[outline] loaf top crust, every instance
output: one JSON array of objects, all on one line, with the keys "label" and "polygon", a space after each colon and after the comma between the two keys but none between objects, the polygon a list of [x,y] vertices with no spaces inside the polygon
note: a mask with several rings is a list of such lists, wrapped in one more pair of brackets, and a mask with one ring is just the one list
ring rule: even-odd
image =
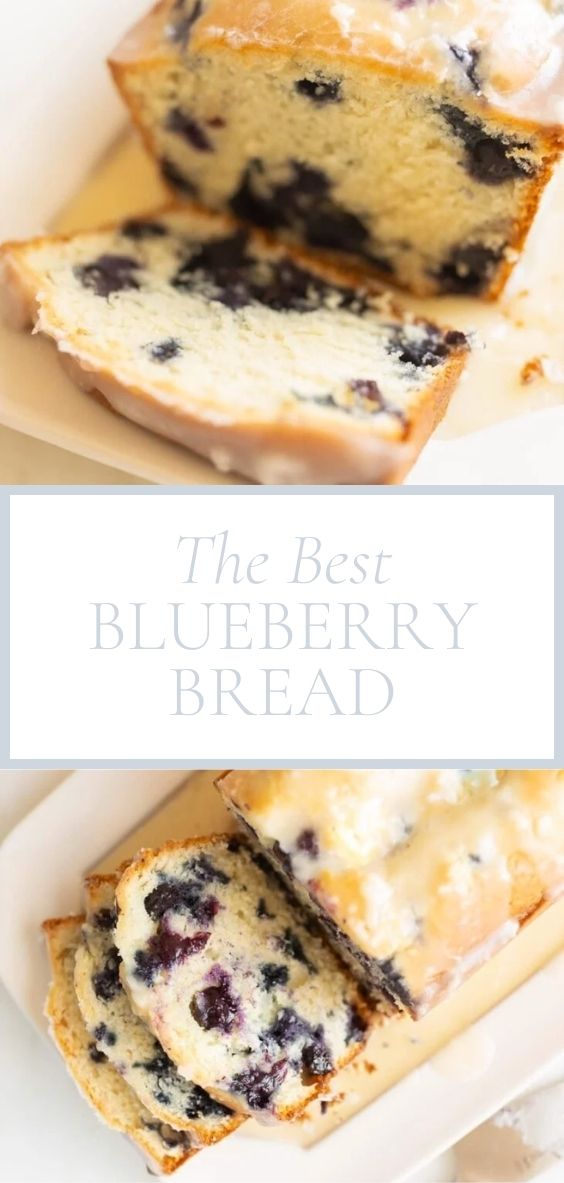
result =
[{"label": "loaf top crust", "polygon": [[225,799],[254,830],[265,847],[278,854],[287,871],[362,956],[386,967],[400,985],[399,999],[416,1015],[422,1014],[514,936],[525,921],[564,891],[564,771],[469,770],[317,771],[231,771],[218,781]]},{"label": "loaf top crust", "polygon": [[481,109],[489,107],[520,121],[560,126],[564,123],[564,10],[559,0],[419,0],[181,0],[164,0],[146,22],[120,46],[115,57],[129,56],[160,41],[182,48],[189,42],[191,51],[204,52],[215,44],[243,50],[280,51],[302,57],[362,63],[423,80],[456,93]]}]

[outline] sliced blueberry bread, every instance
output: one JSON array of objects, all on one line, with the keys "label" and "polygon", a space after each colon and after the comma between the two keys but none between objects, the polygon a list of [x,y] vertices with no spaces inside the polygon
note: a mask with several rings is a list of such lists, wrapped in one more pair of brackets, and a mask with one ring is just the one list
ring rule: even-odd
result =
[{"label": "sliced blueberry bread", "polygon": [[450,770],[324,771],[289,770],[285,771],[231,771],[217,782],[225,799],[304,902],[316,912],[339,951],[355,966],[362,980],[384,990],[418,1018],[506,944],[532,916],[564,892],[564,771]]},{"label": "sliced blueberry bread", "polygon": [[186,207],[165,210],[143,220],[130,220],[112,229],[5,246],[0,256],[6,310],[16,324],[30,324],[53,339],[76,380],[125,416],[206,456],[222,471],[234,470],[263,483],[396,482],[403,477],[446,408],[450,394],[464,364],[467,346],[464,334],[401,315],[375,286],[357,287],[350,275],[284,248],[221,217],[190,211]]},{"label": "sliced blueberry bread", "polygon": [[146,1026],[133,1012],[119,976],[119,957],[114,943],[115,907],[115,891],[119,876],[94,876],[86,880],[86,921],[75,961],[75,986],[82,1017],[99,1053],[104,1054],[154,1117],[178,1130],[188,1130],[191,1145],[203,1146],[220,1140],[241,1124],[241,1117],[228,1110],[197,1085],[180,1076],[164,1050]]},{"label": "sliced blueberry bread", "polygon": [[164,176],[177,192],[316,248],[344,252],[419,294],[451,292],[494,297],[501,290],[520,250],[562,146],[564,79],[562,5],[544,0],[456,0],[349,0],[165,0],[127,36],[110,61],[116,81]]},{"label": "sliced blueberry bread", "polygon": [[326,943],[314,921],[288,895],[266,860],[243,837],[217,837],[170,844],[155,852],[143,852],[126,871],[116,891],[118,915],[114,938],[122,960],[122,977],[135,1008],[180,1070],[228,1106],[258,1119],[293,1119],[323,1090],[333,1073],[356,1055],[365,1041],[370,1013],[356,984]]},{"label": "sliced blueberry bread", "polygon": [[99,1116],[109,1127],[128,1136],[142,1151],[159,1174],[171,1174],[197,1151],[186,1132],[174,1130],[170,1125],[158,1121],[141,1103],[88,1033],[82,1019],[74,989],[74,964],[84,916],[48,920],[43,925],[52,971],[52,978],[45,1010],[52,1036],[77,1086]]}]

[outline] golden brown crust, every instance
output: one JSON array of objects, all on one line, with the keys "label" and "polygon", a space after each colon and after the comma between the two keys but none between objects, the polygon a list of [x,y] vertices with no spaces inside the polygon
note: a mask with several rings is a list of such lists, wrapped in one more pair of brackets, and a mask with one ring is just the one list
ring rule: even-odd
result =
[{"label": "golden brown crust", "polygon": [[[398,52],[396,38],[385,28],[389,22],[388,11],[378,21],[374,8],[366,5],[357,15],[354,32],[339,27],[334,5],[327,0],[294,0],[290,3],[259,3],[255,0],[213,0],[191,28],[190,49],[196,51],[230,49],[235,45],[238,53],[266,56],[286,51],[325,60],[331,66],[346,66],[353,62],[366,69],[437,90],[437,63],[414,51],[414,46],[406,42],[404,52]],[[464,92],[464,106],[482,116],[485,111],[518,131],[545,131],[551,136],[562,135],[561,101],[564,96],[564,68],[561,63],[548,84],[534,88],[539,79],[533,70],[527,86],[511,88],[511,71],[505,81],[504,89],[486,99],[483,93]],[[178,60],[183,51],[165,34],[172,18],[175,0],[160,0],[147,16],[141,19],[120,42],[108,60],[116,79],[121,69],[140,67],[149,63]],[[564,38],[561,33],[554,37],[554,44],[562,57]],[[471,23],[460,13],[459,24],[462,30]],[[492,34],[496,36],[496,15],[492,7]],[[355,0],[347,6],[354,20]],[[431,37],[429,46],[437,45],[437,37]],[[517,48],[514,41],[508,48],[509,54]],[[506,0],[506,12],[510,15],[510,0]],[[488,7],[482,5],[482,16]],[[505,36],[503,24],[500,35]]]},{"label": "golden brown crust", "polygon": [[[107,1063],[88,1064],[89,1036],[83,1023],[74,993],[72,970],[74,963],[74,951],[79,941],[84,915],[47,919],[42,925],[52,969],[52,978],[46,1002],[45,1013],[50,1023],[51,1033],[71,1075],[79,1089],[103,1121],[111,1128],[127,1135],[163,1174],[171,1174],[196,1153],[197,1147],[174,1155],[156,1151],[155,1136],[142,1127],[141,1113],[149,1116],[113,1067]],[[116,1107],[112,1108],[112,1100],[116,1100]]]}]

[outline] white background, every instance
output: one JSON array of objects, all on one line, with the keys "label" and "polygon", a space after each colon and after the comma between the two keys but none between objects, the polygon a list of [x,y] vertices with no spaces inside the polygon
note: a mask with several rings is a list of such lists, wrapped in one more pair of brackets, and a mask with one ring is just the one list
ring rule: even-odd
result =
[{"label": "white background", "polygon": [[[536,760],[553,757],[553,508],[550,496],[263,495],[108,495],[14,496],[11,500],[11,758],[16,759],[98,759],[228,761],[433,759]],[[417,603],[478,601],[465,634],[467,647],[463,652],[425,651],[417,647],[400,652],[224,652],[209,646],[198,655],[177,650],[93,652],[92,601],[183,601],[192,590],[182,583],[176,544],[180,535],[216,533],[228,527],[239,550],[270,551],[280,558],[269,583],[258,587],[198,584],[200,600],[366,600],[411,600]],[[341,692],[352,666],[386,668],[397,687],[391,708],[375,718],[329,717],[324,699],[310,717],[255,718],[238,712],[220,719],[204,712],[192,718],[175,718],[173,667],[198,663],[212,667],[239,666],[254,687],[255,665],[293,666],[297,700],[304,695],[318,666],[324,666]],[[323,581],[307,587],[284,587],[278,574],[290,572],[296,535],[317,533],[324,536],[326,552],[392,552],[392,580],[385,588],[333,586]]]}]

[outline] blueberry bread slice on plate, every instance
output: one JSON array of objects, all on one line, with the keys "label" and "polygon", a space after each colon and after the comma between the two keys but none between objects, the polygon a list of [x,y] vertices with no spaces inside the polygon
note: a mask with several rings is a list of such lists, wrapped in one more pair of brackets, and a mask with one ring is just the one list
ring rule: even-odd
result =
[{"label": "blueberry bread slice on plate", "polygon": [[387,992],[417,1019],[451,992],[517,934],[524,923],[564,893],[564,771],[436,770],[401,769],[388,771],[323,770],[231,771],[218,779],[221,792],[242,823],[251,830],[280,873],[320,919],[338,949],[356,969],[361,980]]},{"label": "blueberry bread slice on plate", "polygon": [[75,988],[83,1020],[98,1051],[112,1064],[154,1117],[178,1130],[188,1130],[191,1145],[203,1146],[216,1142],[235,1130],[244,1119],[228,1110],[197,1085],[181,1076],[157,1040],[133,1011],[120,979],[119,970],[120,960],[114,943],[115,907],[115,890],[120,875],[92,875],[86,881],[86,919],[75,961]]},{"label": "blueberry bread slice on plate", "polygon": [[110,60],[115,79],[166,181],[178,192],[318,249],[341,252],[421,295],[449,292],[494,297],[500,292],[516,261],[562,146],[564,80],[562,7],[546,0],[457,0],[395,0],[275,0],[165,0],[127,36]]},{"label": "blueberry bread slice on plate", "polygon": [[52,971],[52,977],[45,1012],[50,1024],[50,1032],[78,1088],[104,1122],[111,1128],[126,1135],[138,1146],[154,1168],[161,1174],[171,1174],[197,1152],[187,1132],[175,1130],[169,1125],[158,1121],[142,1104],[90,1036],[83,1022],[74,990],[74,966],[76,950],[80,942],[83,916],[46,920],[43,925]]},{"label": "blueberry bread slice on plate", "polygon": [[245,231],[229,220],[182,207],[169,209],[104,230],[5,246],[0,254],[4,306],[9,320],[22,327],[29,325],[56,341],[61,360],[82,387],[94,392],[125,417],[209,458],[221,471],[234,471],[262,483],[393,483],[402,479],[443,414],[467,355],[465,335],[400,313],[379,288],[358,285],[354,276],[274,243],[259,232]]},{"label": "blueberry bread slice on plate", "polygon": [[287,893],[265,859],[241,837],[217,837],[169,844],[157,851],[143,851],[124,873],[116,892],[118,914],[114,938],[122,960],[121,974],[135,1009],[151,1029],[181,1073],[192,1078],[224,1104],[258,1120],[294,1119],[326,1086],[334,1072],[354,1058],[364,1045],[371,1014],[357,985],[322,937],[317,925]]}]

